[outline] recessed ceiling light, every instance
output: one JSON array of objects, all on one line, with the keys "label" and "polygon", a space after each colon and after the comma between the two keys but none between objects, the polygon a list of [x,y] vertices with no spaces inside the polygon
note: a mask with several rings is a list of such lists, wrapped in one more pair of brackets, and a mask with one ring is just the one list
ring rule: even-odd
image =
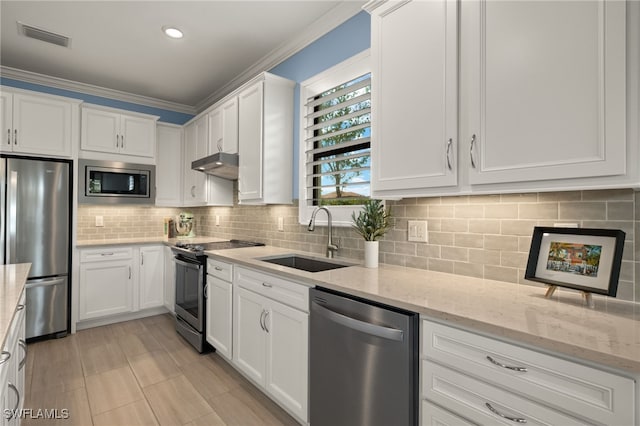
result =
[{"label": "recessed ceiling light", "polygon": [[166,26],[162,27],[163,32],[170,38],[179,39],[183,37],[183,32],[177,28],[175,27],[169,26]]}]

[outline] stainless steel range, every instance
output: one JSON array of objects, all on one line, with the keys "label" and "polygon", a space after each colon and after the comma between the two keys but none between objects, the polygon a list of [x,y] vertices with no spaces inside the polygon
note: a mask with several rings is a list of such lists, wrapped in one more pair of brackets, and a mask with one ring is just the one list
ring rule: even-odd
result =
[{"label": "stainless steel range", "polygon": [[175,300],[176,326],[177,332],[201,353],[207,349],[205,324],[206,276],[206,250],[216,250],[248,247],[265,246],[261,243],[238,240],[228,240],[230,241],[213,242],[197,244],[179,242],[171,248],[175,255],[176,271]]}]

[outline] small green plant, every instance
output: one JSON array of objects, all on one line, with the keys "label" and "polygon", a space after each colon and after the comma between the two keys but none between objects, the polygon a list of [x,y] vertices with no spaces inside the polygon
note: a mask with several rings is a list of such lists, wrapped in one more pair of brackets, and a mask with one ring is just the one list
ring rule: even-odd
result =
[{"label": "small green plant", "polygon": [[375,241],[386,233],[391,226],[390,222],[391,212],[386,212],[381,200],[369,199],[363,205],[362,211],[358,212],[357,217],[355,212],[352,213],[353,229],[367,241]]}]

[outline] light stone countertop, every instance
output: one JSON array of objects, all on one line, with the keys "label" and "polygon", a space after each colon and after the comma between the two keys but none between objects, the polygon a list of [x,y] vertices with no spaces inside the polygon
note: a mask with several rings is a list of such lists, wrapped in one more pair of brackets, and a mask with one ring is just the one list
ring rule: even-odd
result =
[{"label": "light stone countertop", "polygon": [[119,245],[134,245],[157,244],[163,244],[172,245],[179,241],[182,242],[196,244],[210,242],[228,241],[230,239],[211,237],[198,236],[194,237],[180,237],[167,240],[162,237],[132,238],[103,239],[83,240],[77,241],[76,246],[79,248],[85,248],[110,246]]},{"label": "light stone countertop", "polygon": [[8,332],[15,313],[17,305],[25,285],[31,265],[30,263],[25,263],[21,264],[0,265],[0,335],[3,348]]},{"label": "light stone countertop", "polygon": [[255,258],[294,253],[321,257],[317,255],[286,249],[267,246],[205,252],[211,257],[260,270],[310,286],[316,285],[413,311],[432,319],[479,332],[517,341],[521,343],[564,355],[569,359],[577,358],[620,369],[636,374],[640,373],[640,305],[594,295],[595,309],[584,307],[580,293],[560,289],[552,299],[544,299],[545,287],[514,284],[417,269],[382,264],[376,269],[365,268],[361,265],[314,273],[302,271],[261,261]]}]

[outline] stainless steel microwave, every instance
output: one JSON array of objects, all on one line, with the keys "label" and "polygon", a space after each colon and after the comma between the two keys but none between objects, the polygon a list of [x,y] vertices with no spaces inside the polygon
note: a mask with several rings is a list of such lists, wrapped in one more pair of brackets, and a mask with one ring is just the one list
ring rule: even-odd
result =
[{"label": "stainless steel microwave", "polygon": [[78,202],[82,204],[155,204],[155,166],[153,165],[82,159],[80,159],[78,170],[79,181],[78,194]]}]

